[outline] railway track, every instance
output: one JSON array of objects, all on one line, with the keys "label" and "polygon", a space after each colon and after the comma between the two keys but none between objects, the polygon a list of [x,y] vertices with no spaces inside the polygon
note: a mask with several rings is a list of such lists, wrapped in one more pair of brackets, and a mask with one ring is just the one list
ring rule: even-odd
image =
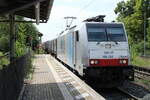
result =
[{"label": "railway track", "polygon": [[[92,88],[105,98],[107,99],[105,100],[141,100],[143,99],[139,98],[137,92],[136,95],[133,95],[132,92],[131,93],[127,91],[130,91],[129,89],[125,90],[122,88],[108,89],[110,90],[105,89],[107,90],[104,89],[104,91],[102,90],[101,92],[101,88],[99,88],[95,87],[95,83],[93,86],[93,84],[89,84]],[[149,72],[150,74],[150,72],[145,69],[143,71],[143,68],[141,69],[137,67],[135,68],[134,66],[135,72],[136,73],[140,74],[140,76],[139,75],[135,76],[137,75],[134,76],[139,79],[143,79],[141,76],[145,75],[146,76],[150,76]],[[137,94],[137,98],[136,96]],[[139,94],[139,91],[138,92]]]},{"label": "railway track", "polygon": [[132,94],[131,94],[125,90],[121,88],[117,88],[118,90],[126,95],[127,95],[132,98],[128,99],[131,100],[142,100],[142,99],[137,97]]},{"label": "railway track", "polygon": [[141,98],[137,97],[135,96],[137,95],[133,95],[132,92],[127,92],[131,90],[125,90],[122,88],[114,88],[106,89],[92,88],[95,90],[107,100],[143,100]]},{"label": "railway track", "polygon": [[[101,94],[105,97],[106,97],[107,100],[123,100],[121,99],[126,100],[150,100],[150,96],[149,95],[148,99],[142,99],[145,98],[149,93],[149,91],[145,90],[147,88],[145,88],[140,85],[135,85],[134,83],[130,83],[129,81],[130,85],[128,83],[128,86],[125,82],[126,86],[125,84],[124,88],[120,87],[113,90],[107,90],[106,91],[108,91],[108,93],[106,92],[106,94],[104,91],[104,94],[101,90],[101,89],[96,88],[95,90]],[[134,67],[135,75],[134,77],[140,80],[147,80],[147,82],[150,82],[150,69],[146,68],[139,67],[137,66],[132,66]],[[109,91],[111,91],[110,93]]]},{"label": "railway track", "polygon": [[146,74],[150,76],[150,68],[142,67],[137,66],[133,66],[134,70],[146,73],[147,73],[149,74]]},{"label": "railway track", "polygon": [[135,74],[134,77],[141,80],[146,80],[150,82],[150,69],[149,68],[145,68],[136,66],[133,66]]}]

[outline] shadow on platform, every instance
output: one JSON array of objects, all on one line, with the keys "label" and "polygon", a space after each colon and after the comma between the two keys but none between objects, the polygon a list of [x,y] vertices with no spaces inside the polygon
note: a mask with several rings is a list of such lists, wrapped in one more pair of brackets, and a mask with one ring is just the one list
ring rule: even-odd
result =
[{"label": "shadow on platform", "polygon": [[[45,83],[47,84],[43,83],[45,84],[27,84],[25,87],[25,89],[21,100],[65,100],[62,93],[61,92],[58,86],[58,85],[62,85],[62,84],[66,86],[68,90],[70,93],[74,98],[75,100],[75,96],[72,95],[80,95],[79,91],[75,89],[75,88],[72,84],[66,85],[67,84],[69,83]],[[85,100],[83,97],[81,100]],[[71,90],[74,88],[74,89],[72,92]]]}]

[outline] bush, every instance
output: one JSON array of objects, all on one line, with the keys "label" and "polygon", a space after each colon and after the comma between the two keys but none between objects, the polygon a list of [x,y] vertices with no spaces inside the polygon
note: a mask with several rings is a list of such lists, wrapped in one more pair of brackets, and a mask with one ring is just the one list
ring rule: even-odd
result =
[{"label": "bush", "polygon": [[144,43],[145,42],[139,42],[141,43],[133,44],[130,46],[131,54],[131,58],[134,59],[134,57],[139,56],[141,56],[143,54],[144,46],[143,47]]},{"label": "bush", "polygon": [[26,49],[27,50],[25,45],[20,43],[21,42],[16,41],[16,57],[18,57],[22,56],[26,53]]},{"label": "bush", "polygon": [[7,37],[2,36],[0,39],[0,51],[4,52],[8,52],[9,50],[9,41]]},{"label": "bush", "polygon": [[37,49],[36,49],[35,53],[38,54],[44,54],[45,53],[43,49],[41,48]]},{"label": "bush", "polygon": [[[136,44],[132,44],[131,49],[130,47],[131,53],[131,61],[133,62],[130,62],[134,65],[141,66],[148,66],[150,64],[149,60],[147,60],[141,57],[142,55],[143,57],[144,51],[144,42],[142,42],[144,41],[140,42]],[[146,42],[146,47],[145,54],[148,55],[150,54],[149,44],[150,43]]]},{"label": "bush", "polygon": [[[0,69],[2,69],[2,68],[10,63],[7,57],[3,57],[1,58],[0,59]],[[0,56],[4,56],[5,55],[1,52],[0,51]]]}]

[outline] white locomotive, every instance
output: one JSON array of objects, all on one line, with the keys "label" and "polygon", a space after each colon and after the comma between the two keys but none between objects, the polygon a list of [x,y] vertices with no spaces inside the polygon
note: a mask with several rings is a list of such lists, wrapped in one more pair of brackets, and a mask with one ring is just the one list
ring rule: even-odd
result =
[{"label": "white locomotive", "polygon": [[123,23],[117,23],[111,22],[113,23],[95,22],[82,22],[79,26],[75,26],[66,30],[66,31],[62,32],[60,36],[57,39],[57,47],[56,54],[58,59],[67,65],[81,76],[88,78],[88,80],[95,80],[99,81],[100,85],[103,87],[112,86],[116,86],[120,85],[123,81],[127,79],[132,80],[134,79],[134,72],[132,67],[130,64],[130,57],[128,41],[127,35]]}]

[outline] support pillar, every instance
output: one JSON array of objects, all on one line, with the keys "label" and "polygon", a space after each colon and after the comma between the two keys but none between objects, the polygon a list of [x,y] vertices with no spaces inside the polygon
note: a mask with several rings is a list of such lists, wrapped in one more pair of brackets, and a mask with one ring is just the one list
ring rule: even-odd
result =
[{"label": "support pillar", "polygon": [[14,14],[10,14],[9,16],[10,22],[10,41],[9,46],[10,44],[9,48],[10,46],[10,62],[12,62],[14,60],[15,56],[15,21],[14,23],[15,18]]}]

